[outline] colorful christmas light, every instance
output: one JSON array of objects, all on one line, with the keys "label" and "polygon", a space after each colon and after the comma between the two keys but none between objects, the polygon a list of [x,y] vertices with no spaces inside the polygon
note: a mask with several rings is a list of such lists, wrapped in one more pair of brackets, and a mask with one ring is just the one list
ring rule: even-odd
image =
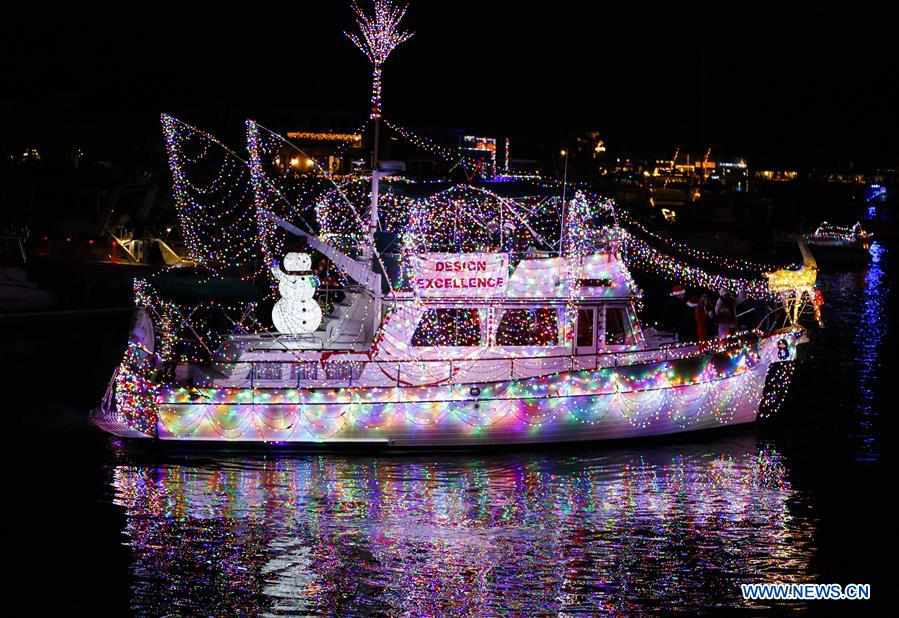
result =
[{"label": "colorful christmas light", "polygon": [[407,10],[406,6],[397,6],[389,0],[373,0],[373,11],[371,15],[365,13],[357,3],[353,2],[353,11],[356,17],[358,33],[345,33],[355,46],[363,53],[370,63],[372,68],[371,119],[381,118],[382,75],[383,67],[390,55],[397,47],[411,38],[414,34],[401,30],[400,24]]},{"label": "colorful christmas light", "polygon": [[173,183],[173,190],[182,237],[191,259],[216,273],[239,272],[243,278],[252,279],[262,271],[263,265],[255,231],[255,210],[252,206],[254,197],[249,172],[244,160],[211,135],[164,113],[161,120]]},{"label": "colorful christmas light", "polygon": [[465,155],[459,148],[451,148],[437,144],[429,138],[418,135],[410,129],[401,126],[384,118],[384,124],[410,144],[434,155],[450,165],[451,169],[457,165],[461,166],[469,177],[475,172],[478,166],[478,162]]}]

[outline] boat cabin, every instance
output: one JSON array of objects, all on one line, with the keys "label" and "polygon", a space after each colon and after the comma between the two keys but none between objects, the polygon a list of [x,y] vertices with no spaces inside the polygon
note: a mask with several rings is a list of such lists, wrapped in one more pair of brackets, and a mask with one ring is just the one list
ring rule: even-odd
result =
[{"label": "boat cabin", "polygon": [[389,341],[391,356],[399,356],[404,351],[417,357],[430,358],[464,356],[474,348],[486,348],[493,354],[505,356],[533,356],[586,355],[600,352],[633,349],[641,345],[642,337],[632,302],[640,294],[626,269],[617,256],[603,252],[580,259],[561,257],[522,260],[510,270],[506,254],[467,254],[451,260],[441,253],[418,257],[414,266],[413,290],[396,303],[402,307],[400,319],[386,318],[382,334]]},{"label": "boat cabin", "polygon": [[[235,354],[221,368],[222,377],[215,380],[217,386],[241,386],[248,380],[275,386],[329,386],[336,382],[373,385],[428,384],[444,381],[471,382],[541,375],[572,369],[596,368],[615,352],[637,352],[646,345],[634,308],[634,300],[641,294],[617,254],[599,253],[579,258],[560,257],[524,259],[510,266],[508,254],[426,254],[413,259],[406,289],[379,300],[377,294],[354,293],[344,317],[328,322],[325,333],[348,333],[347,324],[358,337],[329,341],[325,347],[309,336],[232,336]],[[370,318],[381,301],[383,308],[377,315],[377,328]]]}]

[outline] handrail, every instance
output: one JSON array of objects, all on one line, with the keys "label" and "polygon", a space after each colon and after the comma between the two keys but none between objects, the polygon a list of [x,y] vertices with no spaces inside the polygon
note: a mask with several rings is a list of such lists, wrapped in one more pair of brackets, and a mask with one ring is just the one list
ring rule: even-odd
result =
[{"label": "handrail", "polygon": [[[695,348],[686,356],[677,355],[676,359],[687,358],[691,355],[701,355],[707,353],[716,346],[726,350],[753,337],[760,338],[766,335],[748,331],[722,339],[712,339],[673,345],[663,345],[653,348],[645,348],[630,350],[620,350],[584,353],[524,356],[506,356],[467,358],[411,359],[398,361],[394,359],[385,360],[373,359],[343,359],[332,357],[325,361],[300,358],[290,361],[284,359],[232,361],[217,363],[222,364],[257,363],[261,364],[268,363],[276,364],[288,362],[346,362],[372,364],[414,363],[419,364],[426,363],[469,362],[489,361],[542,360],[568,358],[611,357],[619,357],[663,351],[666,355],[665,361],[671,358],[670,353],[678,349]],[[320,351],[298,349],[289,351],[299,353]],[[341,354],[350,354],[365,355],[365,352],[341,352]],[[279,335],[271,334],[271,338],[276,339]],[[459,346],[475,348],[477,346]]]},{"label": "handrail", "polygon": [[[252,360],[215,363],[219,365],[249,365],[250,370],[247,376],[251,390],[258,388],[260,381],[269,383],[262,386],[270,386],[274,383],[293,382],[293,386],[302,387],[304,382],[326,383],[325,388],[360,386],[359,379],[369,365],[381,368],[383,374],[395,387],[409,386],[413,387],[485,383],[508,379],[516,379],[515,361],[565,359],[564,367],[556,367],[549,373],[571,372],[579,370],[595,370],[600,368],[600,358],[611,359],[611,363],[601,365],[607,368],[681,360],[738,347],[753,339],[757,341],[767,334],[749,331],[723,338],[681,347],[683,354],[674,354],[679,348],[667,346],[638,350],[623,350],[607,352],[545,356],[436,359],[405,360],[351,359],[331,358],[327,359],[263,360]],[[299,362],[320,366],[325,372],[325,376],[311,378],[298,375],[287,378],[274,378],[267,380],[256,375],[258,366],[291,364]],[[504,378],[491,377],[482,381],[456,381],[456,371],[461,363],[468,365],[506,360],[509,364],[508,372],[503,371]],[[405,374],[411,381],[403,379],[403,367],[410,365],[432,365],[437,363],[448,364],[448,374],[444,377],[435,376],[424,383],[418,383],[414,375]],[[335,377],[329,376],[329,366],[344,365],[348,370]],[[632,355],[651,356],[621,365],[625,355]],[[536,373],[532,375],[526,370],[518,372],[518,379],[550,374]],[[581,363],[579,359],[591,359],[593,362]]]}]

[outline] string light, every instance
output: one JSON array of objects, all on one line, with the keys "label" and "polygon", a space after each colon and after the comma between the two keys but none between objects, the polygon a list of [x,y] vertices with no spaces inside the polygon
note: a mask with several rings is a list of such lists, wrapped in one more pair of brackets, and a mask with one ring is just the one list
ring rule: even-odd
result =
[{"label": "string light", "polygon": [[385,119],[384,124],[412,145],[418,148],[436,156],[453,167],[459,164],[463,169],[470,178],[478,168],[478,162],[465,155],[457,148],[451,148],[437,144],[429,138],[418,135],[411,130]]},{"label": "string light", "polygon": [[[160,436],[169,438],[319,441],[325,439],[347,439],[406,431],[413,425],[419,439],[456,437],[489,440],[496,435],[513,436],[554,435],[573,423],[601,428],[621,420],[641,435],[723,425],[754,419],[769,366],[777,360],[774,340],[742,339],[725,344],[720,352],[711,350],[673,361],[552,375],[480,386],[476,396],[471,389],[461,390],[452,385],[428,389],[427,397],[420,400],[411,392],[398,399],[399,392],[392,388],[368,388],[363,392],[353,388],[313,391],[290,389],[267,389],[264,400],[241,389],[201,388],[198,395],[182,387],[165,387],[159,397]],[[353,404],[354,415],[344,414],[343,405]],[[449,407],[447,411],[435,415],[434,405]],[[549,398],[554,405],[534,405]],[[274,418],[282,419],[275,424],[260,421]]]},{"label": "string light", "polygon": [[244,279],[252,279],[261,272],[263,266],[256,234],[254,199],[249,172],[243,160],[210,134],[182,122],[163,113],[161,121],[173,182],[173,191],[182,237],[191,259],[216,273],[239,272]]},{"label": "string light", "polygon": [[665,254],[633,235],[622,231],[623,248],[625,260],[630,268],[652,273],[666,280],[708,290],[727,290],[747,298],[766,300],[773,300],[778,297],[768,287],[767,279],[761,277],[753,279],[729,276],[709,271],[672,256]]},{"label": "string light", "polygon": [[372,69],[371,119],[381,118],[382,74],[383,67],[392,52],[401,44],[407,41],[413,36],[411,32],[406,32],[399,28],[407,10],[406,6],[401,7],[393,4],[390,0],[373,0],[373,12],[370,16],[364,12],[357,3],[353,2],[353,11],[356,17],[356,23],[359,33],[344,33],[370,62]]},{"label": "string light", "polygon": [[653,231],[632,217],[626,210],[616,210],[615,214],[618,224],[625,227],[635,235],[639,234],[650,239],[662,246],[668,251],[689,260],[728,271],[746,274],[759,274],[783,268],[783,265],[758,262],[716,254],[694,248],[680,241],[675,240]]}]

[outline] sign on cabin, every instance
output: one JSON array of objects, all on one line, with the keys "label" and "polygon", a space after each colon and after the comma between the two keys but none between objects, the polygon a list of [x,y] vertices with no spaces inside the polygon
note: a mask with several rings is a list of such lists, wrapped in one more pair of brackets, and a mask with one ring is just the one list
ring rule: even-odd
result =
[{"label": "sign on cabin", "polygon": [[414,274],[413,279],[413,288],[419,297],[444,298],[495,297],[505,295],[508,276],[509,255],[502,253],[432,253],[415,256],[411,260]]}]

